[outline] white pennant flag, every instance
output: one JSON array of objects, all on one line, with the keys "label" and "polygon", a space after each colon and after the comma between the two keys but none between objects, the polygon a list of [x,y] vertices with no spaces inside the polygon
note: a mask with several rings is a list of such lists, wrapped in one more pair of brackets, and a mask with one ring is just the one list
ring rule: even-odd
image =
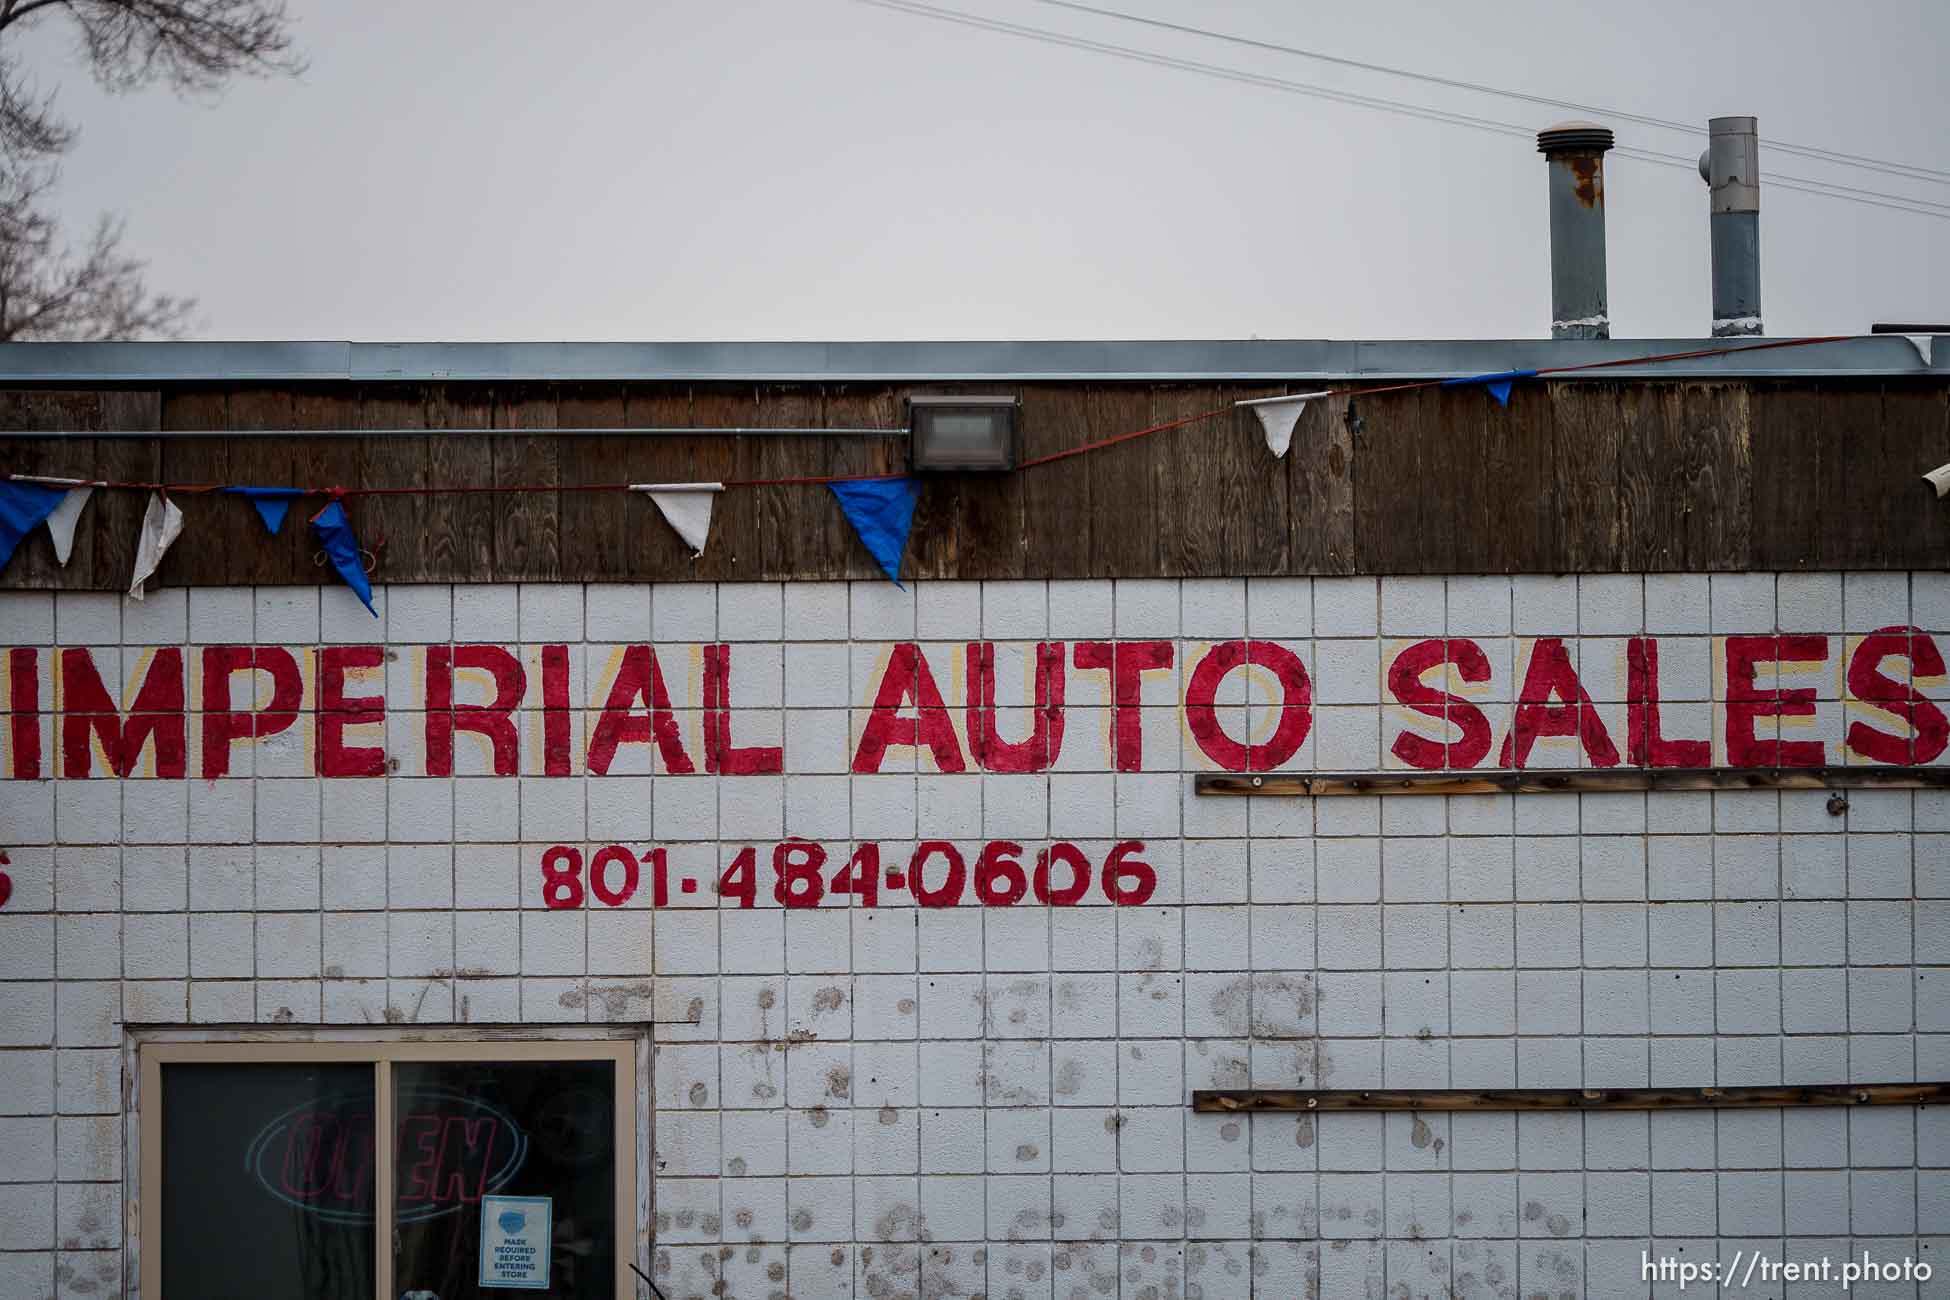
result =
[{"label": "white pennant flag", "polygon": [[62,502],[45,519],[58,563],[64,568],[70,559],[74,534],[80,514],[96,486],[101,486],[103,482],[48,476],[15,474],[10,476],[13,480],[71,487]]},{"label": "white pennant flag", "polygon": [[1330,395],[1326,390],[1304,394],[1237,401],[1235,405],[1252,409],[1262,424],[1267,445],[1276,458],[1282,458],[1288,450],[1297,421],[1309,400]]},{"label": "white pennant flag", "polygon": [[63,500],[47,518],[45,523],[52,539],[56,558],[60,565],[65,567],[70,558],[75,530],[82,510],[94,491],[92,484],[70,488]]},{"label": "white pennant flag", "polygon": [[163,556],[181,533],[183,526],[183,514],[177,506],[159,494],[151,493],[138,539],[138,548],[129,596],[138,601],[145,599],[145,582],[157,569]]},{"label": "white pennant flag", "polygon": [[700,483],[652,484],[631,484],[631,490],[646,493],[657,506],[664,517],[697,556],[702,556],[708,535],[715,494],[723,492],[723,484],[718,482]]},{"label": "white pennant flag", "polygon": [[1935,336],[1926,334],[1903,335],[1917,353],[1922,364],[1927,368],[1933,366],[1933,347]]}]

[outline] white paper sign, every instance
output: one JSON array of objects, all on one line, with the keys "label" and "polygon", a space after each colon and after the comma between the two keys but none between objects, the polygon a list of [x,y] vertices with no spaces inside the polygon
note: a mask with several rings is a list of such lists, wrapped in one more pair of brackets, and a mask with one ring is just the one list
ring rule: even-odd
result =
[{"label": "white paper sign", "polygon": [[550,1198],[489,1195],[481,1198],[481,1226],[478,1285],[483,1288],[547,1289],[549,1285],[552,1207]]}]

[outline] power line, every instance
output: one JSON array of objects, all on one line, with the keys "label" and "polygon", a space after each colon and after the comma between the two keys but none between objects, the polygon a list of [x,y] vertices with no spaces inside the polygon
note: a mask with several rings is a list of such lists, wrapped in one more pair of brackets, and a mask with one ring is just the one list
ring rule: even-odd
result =
[{"label": "power line", "polygon": [[[979,16],[911,0],[861,0],[866,3],[911,14],[1179,70],[1425,119],[1495,132],[1529,140],[1535,135],[1527,126],[1446,110],[1436,109],[1386,97],[1364,95],[1091,39],[1038,27]],[[1772,173],[1767,183],[1795,191],[1859,202],[1876,207],[1950,219],[1950,204],[1866,189],[1792,174]],[[1613,151],[1621,156],[1694,172],[1696,161],[1683,155],[1642,148],[1622,147]]]},{"label": "power line", "polygon": [[[858,0],[872,6],[978,29],[1270,89],[1529,140],[1536,134],[1528,126],[1381,97],[1360,94],[1068,34],[1049,29],[980,16],[910,0]],[[1950,221],[1950,204],[1867,190],[1809,178],[1776,173],[1766,183],[1781,188]],[[1633,147],[1618,147],[1612,152],[1625,158],[1696,172],[1696,161],[1678,154]]]},{"label": "power line", "polygon": [[[1329,64],[1398,77],[1659,128],[1699,134],[1704,130],[1696,124],[1560,99],[1345,57],[1300,47],[1147,17],[1069,0],[1035,0],[1040,4],[1268,51],[1302,57]],[[1914,179],[1950,183],[1950,171],[1770,139],[1765,142],[1769,149]]]},{"label": "power line", "polygon": [[865,4],[985,30],[1129,59],[1134,61],[1366,107],[1377,108],[1434,121],[1483,129],[1525,139],[1533,134],[1528,128],[1517,124],[1345,92],[1213,64],[1174,57],[1044,29],[932,6],[913,0],[859,0]]},{"label": "power line", "polygon": [[[1950,219],[1950,203],[1939,203],[1934,199],[1914,199],[1908,195],[1892,195],[1878,189],[1862,189],[1836,181],[1822,181],[1810,175],[1790,175],[1780,172],[1763,174],[1763,181],[1775,189],[1793,189],[1805,195],[1820,195],[1826,199],[1843,199],[1897,212],[1914,212],[1920,216],[1943,216]],[[1696,165],[1691,158],[1628,146],[1619,146],[1612,151],[1630,158],[1641,158],[1647,162],[1662,162],[1696,174]]]},{"label": "power line", "polygon": [[[1918,215],[1950,220],[1950,206],[1931,201],[1858,189],[1833,183],[1775,173],[1765,178],[1768,186]],[[1629,147],[1619,146],[1611,152],[1636,160],[1674,166],[1696,174],[1696,163],[1679,156]]]}]

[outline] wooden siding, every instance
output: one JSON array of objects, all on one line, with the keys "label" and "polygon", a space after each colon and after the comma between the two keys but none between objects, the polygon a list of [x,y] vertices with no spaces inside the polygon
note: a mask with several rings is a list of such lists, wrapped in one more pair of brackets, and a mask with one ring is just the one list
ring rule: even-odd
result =
[{"label": "wooden siding", "polygon": [[[1306,409],[1284,462],[1267,455],[1257,421],[1246,411],[1014,474],[928,479],[905,570],[917,579],[1934,568],[1950,565],[1950,504],[1935,501],[1918,476],[1950,459],[1950,404],[1940,382],[1799,381],[1519,383],[1506,409],[1480,389],[1434,389],[1317,400]],[[0,390],[0,427],[13,430],[166,430],[168,438],[0,438],[0,471],[181,482],[389,486],[770,478],[897,471],[906,447],[897,437],[568,435],[555,428],[648,426],[875,427],[899,424],[905,389],[874,385],[574,384],[271,385],[244,383],[153,390]],[[640,497],[583,492],[365,497],[348,504],[381,581],[866,579],[878,573],[822,486],[731,489],[720,499],[708,553],[696,560]],[[936,386],[1020,393],[1026,457],[1279,392],[1271,387],[1125,383]],[[326,582],[298,510],[274,540],[240,497],[182,495],[189,530],[158,575],[165,585]],[[66,570],[39,529],[0,575],[0,586],[115,589],[125,585],[143,502],[137,493],[103,493],[91,504]],[[224,436],[229,430],[290,430],[291,436]],[[426,434],[358,434],[402,427]]]}]

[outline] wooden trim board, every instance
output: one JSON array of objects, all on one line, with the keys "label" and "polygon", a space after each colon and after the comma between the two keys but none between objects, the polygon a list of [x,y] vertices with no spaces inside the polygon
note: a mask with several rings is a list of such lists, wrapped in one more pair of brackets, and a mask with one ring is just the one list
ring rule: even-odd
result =
[{"label": "wooden trim board", "polygon": [[1197,773],[1194,791],[1203,797],[1244,795],[1310,797],[1401,794],[1448,795],[1547,792],[1575,793],[1773,789],[1790,790],[1868,788],[1897,789],[1950,789],[1950,768],[1835,766],[1801,769],[1661,769],[1631,768],[1291,774],[1285,773]]},{"label": "wooden trim board", "polygon": [[1737,1087],[1590,1089],[1426,1090],[1324,1090],[1254,1089],[1194,1090],[1192,1110],[1206,1113],[1344,1111],[1489,1111],[1590,1109],[1641,1110],[1911,1105],[1950,1103],[1950,1083],[1928,1082]]}]

